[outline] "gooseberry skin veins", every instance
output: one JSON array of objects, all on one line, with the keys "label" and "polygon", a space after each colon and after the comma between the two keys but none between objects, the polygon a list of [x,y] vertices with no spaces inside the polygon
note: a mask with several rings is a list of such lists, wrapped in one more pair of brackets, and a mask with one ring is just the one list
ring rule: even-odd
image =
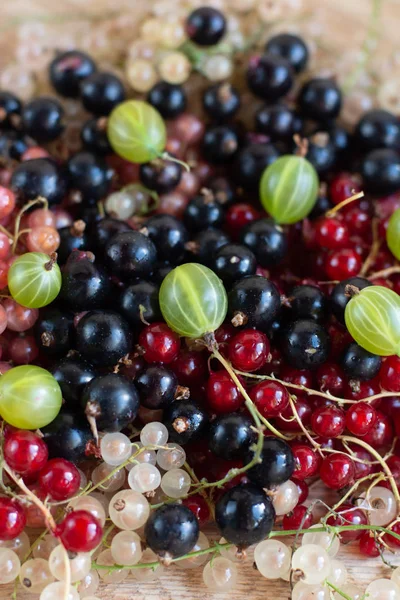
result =
[{"label": "gooseberry skin veins", "polygon": [[[11,266],[8,273],[8,286],[13,299],[21,305],[27,308],[41,308],[51,303],[58,295],[61,288],[62,280],[62,276],[59,266],[55,263],[50,264],[51,257],[46,254],[37,252],[32,252],[24,254],[16,259]],[[47,263],[51,265],[46,269]]]},{"label": "gooseberry skin veins", "polygon": [[345,324],[350,334],[359,345],[366,350],[380,356],[389,356],[400,353],[400,296],[391,289],[381,286],[370,286],[363,289],[351,298],[345,309]]},{"label": "gooseberry skin veins", "polygon": [[32,365],[23,365],[11,369],[2,375],[0,379],[0,416],[8,423],[19,429],[38,429],[47,425],[53,421],[60,411],[62,403],[62,396],[60,386],[53,376],[46,370],[40,367]]},{"label": "gooseberry skin veins", "polygon": [[293,155],[283,155],[266,168],[261,178],[260,185],[260,196],[261,202],[266,211],[280,224],[292,224],[302,220],[311,212],[317,200],[319,185],[319,181],[317,173],[309,161],[301,156]]},{"label": "gooseberry skin veins", "polygon": [[386,238],[387,244],[390,250],[397,260],[400,260],[400,209],[397,209],[392,215],[389,220],[386,234]]},{"label": "gooseberry skin veins", "polygon": [[108,138],[111,145],[116,154],[131,162],[138,163],[145,163],[161,156],[166,144],[166,128],[163,119],[157,110],[152,106],[146,102],[138,100],[128,100],[118,105],[112,112],[108,120],[107,129]]},{"label": "gooseberry skin veins", "polygon": [[188,263],[175,268],[166,276],[161,285],[159,298],[161,312],[169,327],[180,335],[191,338],[198,338],[217,329],[224,321],[227,311],[227,295],[222,282],[212,270],[200,264],[194,263]]}]

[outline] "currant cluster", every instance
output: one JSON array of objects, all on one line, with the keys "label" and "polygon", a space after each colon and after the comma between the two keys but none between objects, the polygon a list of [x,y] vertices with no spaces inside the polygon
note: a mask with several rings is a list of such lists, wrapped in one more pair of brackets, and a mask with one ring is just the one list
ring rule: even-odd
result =
[{"label": "currant cluster", "polygon": [[[400,228],[400,127],[398,117],[380,109],[367,112],[351,132],[339,122],[343,93],[333,79],[309,77],[307,44],[295,34],[277,34],[245,59],[247,88],[257,107],[251,126],[244,117],[245,97],[230,68],[201,91],[201,107],[194,110],[183,86],[186,63],[197,68],[200,55],[208,66],[228,35],[227,17],[214,7],[199,7],[169,32],[175,61],[168,55],[158,64],[159,82],[149,56],[134,59],[130,67],[135,90],[148,93],[146,98],[128,98],[121,79],[99,69],[92,57],[75,49],[60,54],[49,64],[48,77],[57,97],[36,97],[24,104],[10,92],[0,92],[0,290],[0,409],[2,432],[0,460],[0,583],[18,582],[24,591],[41,595],[39,600],[93,600],[100,583],[119,583],[131,574],[138,582],[156,580],[171,563],[187,569],[203,566],[203,580],[210,591],[223,592],[236,587],[238,561],[253,545],[255,565],[264,578],[290,581],[293,600],[359,598],[361,591],[347,580],[346,567],[335,558],[341,543],[357,542],[361,554],[372,557],[400,547],[400,455],[396,437],[400,432]],[[73,152],[66,141],[65,97],[71,99],[91,116],[80,127],[81,150]],[[309,484],[317,479],[339,495],[317,524],[309,499]],[[390,579],[371,582],[365,593],[374,600],[400,600],[400,566]],[[221,540],[213,545],[201,529],[214,521]],[[278,538],[295,534],[294,552]],[[41,532],[32,546],[24,528]],[[141,31],[158,28],[147,21]]]}]

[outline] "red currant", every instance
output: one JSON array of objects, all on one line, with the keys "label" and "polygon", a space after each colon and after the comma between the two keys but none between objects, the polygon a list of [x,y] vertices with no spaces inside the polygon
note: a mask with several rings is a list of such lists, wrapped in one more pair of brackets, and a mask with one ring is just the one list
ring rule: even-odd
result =
[{"label": "red currant", "polygon": [[180,385],[191,387],[202,383],[206,380],[208,373],[207,363],[203,353],[195,351],[181,351],[170,365],[170,368],[173,370],[177,377]]},{"label": "red currant", "polygon": [[39,483],[42,489],[53,499],[57,501],[65,500],[71,497],[79,490],[80,484],[80,474],[74,464],[62,458],[55,458],[48,461],[46,465],[39,474]]},{"label": "red currant", "polygon": [[363,436],[369,432],[374,424],[376,419],[376,412],[373,406],[363,401],[352,404],[346,413],[346,428],[352,433],[357,436]]},{"label": "red currant", "polygon": [[[385,534],[383,539],[388,545],[393,547],[398,548],[400,547],[400,540],[389,534]],[[397,522],[390,526],[390,530],[392,531],[398,535],[400,535],[400,522]]]},{"label": "red currant", "polygon": [[346,224],[351,235],[352,234],[356,234],[364,236],[369,234],[371,229],[371,218],[368,212],[358,207],[354,207],[344,212],[344,221]]},{"label": "red currant", "polygon": [[15,500],[5,497],[0,497],[0,540],[3,541],[11,540],[18,536],[24,529],[26,524],[26,517],[24,509],[20,503]]},{"label": "red currant", "polygon": [[311,427],[316,434],[324,438],[333,438],[342,434],[345,428],[345,415],[344,411],[334,406],[328,406],[326,407],[320,407],[313,412],[311,419]]},{"label": "red currant", "polygon": [[297,385],[303,386],[309,388],[313,388],[314,381],[314,377],[312,372],[307,370],[301,370],[286,366],[282,370],[281,378],[283,381]]},{"label": "red currant", "polygon": [[251,389],[250,396],[260,413],[267,418],[274,417],[280,414],[289,404],[289,394],[285,387],[278,382],[265,380],[257,384]]},{"label": "red currant", "polygon": [[318,471],[320,459],[316,452],[309,446],[305,444],[299,444],[295,443],[292,448],[295,464],[295,469],[294,474],[295,478],[301,481],[307,478],[315,475]]},{"label": "red currant", "polygon": [[392,442],[394,435],[392,420],[387,415],[376,409],[376,418],[370,430],[363,436],[363,440],[369,444],[374,448],[381,448],[387,446]]},{"label": "red currant", "polygon": [[252,372],[258,370],[266,363],[270,347],[269,341],[265,334],[259,331],[249,329],[238,332],[229,342],[229,358],[234,368],[247,372]]},{"label": "red currant", "polygon": [[343,454],[331,454],[323,459],[320,469],[320,477],[327,487],[334,489],[341,489],[353,481],[355,476],[355,471],[354,464],[350,457]]},{"label": "red currant", "polygon": [[191,510],[196,517],[199,523],[200,527],[206,525],[210,520],[210,510],[207,503],[203,497],[199,494],[196,494],[187,498],[183,499],[182,504]]},{"label": "red currant", "polygon": [[339,250],[330,252],[327,256],[325,262],[325,269],[328,279],[341,281],[357,275],[359,273],[362,266],[362,258],[354,249],[348,248],[344,248]]},{"label": "red currant", "polygon": [[349,444],[351,447],[354,456],[355,478],[356,480],[371,474],[377,470],[376,465],[372,464],[374,460],[373,456],[366,450],[358,446]]},{"label": "red currant", "polygon": [[224,371],[218,371],[210,374],[207,384],[207,397],[211,410],[219,414],[234,412],[244,403],[244,399],[236,385],[230,377],[229,374]]},{"label": "red currant", "polygon": [[317,384],[319,389],[324,392],[328,392],[335,396],[341,396],[343,392],[344,388],[345,376],[340,366],[332,362],[327,362],[320,366],[317,371],[316,376]]},{"label": "red currant", "polygon": [[[301,428],[293,414],[292,408],[289,404],[277,418],[276,422],[283,431],[291,431],[296,432],[301,431]],[[298,396],[295,404],[296,408],[297,414],[303,425],[308,425],[310,422],[312,411],[309,400],[302,396]]]},{"label": "red currant", "polygon": [[90,512],[83,510],[73,511],[67,515],[57,528],[56,534],[60,539],[65,548],[69,551],[74,552],[89,552],[97,547],[101,541],[103,532],[100,522]]},{"label": "red currant", "polygon": [[[355,508],[350,504],[344,504],[340,507],[340,511],[336,516],[332,515],[327,520],[327,524],[334,526],[366,525],[368,522],[365,512],[360,509]],[[342,542],[347,543],[359,539],[363,533],[362,530],[356,530],[350,531],[344,531],[339,534]]]},{"label": "red currant", "polygon": [[12,213],[14,209],[16,204],[16,200],[15,195],[10,189],[0,186],[0,220],[8,216]]},{"label": "red currant", "polygon": [[322,217],[324,218],[319,219],[315,226],[315,240],[318,246],[330,250],[334,250],[346,247],[349,241],[349,232],[346,224],[336,218]]},{"label": "red currant", "polygon": [[237,239],[237,237],[242,228],[260,217],[259,211],[256,210],[251,204],[241,203],[236,203],[229,207],[226,213],[225,220],[225,227],[233,239]]},{"label": "red currant", "polygon": [[5,441],[3,450],[5,460],[10,467],[18,473],[25,475],[31,474],[41,470],[46,464],[48,457],[48,450],[44,441],[37,435],[31,431],[23,430],[17,430],[8,435]]},{"label": "red currant", "polygon": [[373,557],[378,557],[380,554],[380,549],[383,550],[383,547],[375,537],[370,531],[364,531],[359,539],[359,548],[361,553],[366,556]]},{"label": "red currant", "polygon": [[350,197],[355,193],[361,191],[360,181],[357,177],[349,173],[343,172],[334,177],[330,185],[329,191],[331,200],[336,205]]},{"label": "red currant", "polygon": [[370,380],[364,381],[349,382],[345,384],[344,397],[349,399],[356,400],[362,400],[374,395],[378,394],[380,391],[380,389],[378,377]]},{"label": "red currant", "polygon": [[300,480],[296,478],[292,478],[293,483],[295,483],[297,487],[299,494],[298,503],[299,505],[303,503],[308,497],[309,493],[309,488],[306,482],[302,480]]},{"label": "red currant", "polygon": [[380,370],[379,377],[382,388],[388,391],[396,392],[400,392],[400,357],[396,356],[389,356],[384,361],[382,365]]},{"label": "red currant", "polygon": [[297,505],[291,512],[284,516],[282,522],[282,526],[284,530],[291,530],[308,529],[313,523],[313,518],[311,513],[309,513],[307,507],[303,505]]},{"label": "red currant", "polygon": [[139,345],[142,349],[144,358],[148,363],[159,362],[168,364],[173,361],[178,355],[180,348],[180,337],[174,332],[164,323],[153,323],[143,329],[139,336]]}]

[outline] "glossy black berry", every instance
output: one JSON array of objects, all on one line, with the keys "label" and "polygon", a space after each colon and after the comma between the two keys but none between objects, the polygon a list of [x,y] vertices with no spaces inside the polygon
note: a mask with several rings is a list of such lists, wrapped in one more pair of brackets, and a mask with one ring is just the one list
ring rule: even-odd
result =
[{"label": "glossy black berry", "polygon": [[90,56],[83,52],[76,50],[72,50],[61,53],[50,63],[49,70],[50,80],[57,93],[66,97],[78,97],[80,93],[80,85],[82,81],[91,75],[96,71],[96,67],[95,63]]},{"label": "glossy black berry", "polygon": [[337,159],[337,151],[327,132],[318,132],[308,137],[308,149],[305,158],[312,164],[319,175],[325,174],[335,167]]},{"label": "glossy black berry", "polygon": [[72,251],[62,272],[62,283],[59,298],[68,308],[76,312],[106,307],[111,299],[112,288],[109,277],[100,264],[96,264],[94,255],[89,252]]},{"label": "glossy black berry", "polygon": [[150,274],[154,267],[157,257],[157,253],[155,245],[148,237],[137,231],[129,231],[118,233],[110,239],[105,248],[105,258],[106,264],[110,272],[117,275],[123,279],[131,279],[135,277],[145,277]]},{"label": "glossy black berry", "polygon": [[19,98],[10,92],[4,91],[0,91],[0,127],[4,128],[13,126],[13,115],[20,115],[22,108],[22,103]]},{"label": "glossy black berry", "polygon": [[[295,468],[295,462],[291,448],[285,441],[274,437],[265,437],[263,444],[263,448],[261,454],[261,463],[255,465],[247,471],[247,475],[252,482],[263,488],[272,488],[281,484],[291,478]],[[255,455],[253,450],[247,454],[246,463],[250,461]]]},{"label": "glossy black berry", "polygon": [[282,33],[271,37],[265,46],[265,52],[279,56],[288,60],[288,61],[294,70],[298,73],[305,69],[309,56],[309,51],[304,41],[299,36],[288,33]]},{"label": "glossy black berry", "polygon": [[124,289],[121,293],[118,303],[118,310],[134,328],[139,328],[143,327],[145,323],[150,323],[162,320],[159,304],[159,286],[155,283],[141,279],[138,279]]},{"label": "glossy black berry", "polygon": [[163,118],[168,119],[173,119],[185,111],[187,103],[186,94],[184,88],[180,85],[169,83],[165,81],[161,81],[155,84],[148,94],[147,101],[155,108],[156,108]]},{"label": "glossy black berry", "polygon": [[349,291],[345,288],[348,286],[352,286],[359,290],[372,285],[370,281],[362,277],[352,277],[336,284],[333,289],[330,296],[331,311],[339,322],[343,324],[345,323],[344,315],[345,313],[345,309],[351,297]]},{"label": "glossy black berry", "polygon": [[49,458],[63,458],[74,463],[79,462],[85,459],[88,443],[93,439],[93,435],[88,424],[87,420],[73,412],[63,409],[51,423],[40,429],[49,452]]},{"label": "glossy black berry", "polygon": [[83,357],[94,365],[112,367],[116,365],[120,359],[130,352],[132,343],[131,334],[127,321],[116,312],[95,310],[87,312],[79,321],[76,330],[76,347]]},{"label": "glossy black berry", "polygon": [[215,517],[216,522],[223,536],[228,542],[232,543],[242,549],[261,541],[266,538],[272,529],[274,524],[275,514],[271,499],[261,488],[251,483],[236,486],[227,491],[216,504]]},{"label": "glossy black berry", "polygon": [[203,154],[206,160],[213,164],[226,164],[232,161],[239,148],[239,136],[236,128],[228,125],[219,125],[208,128],[204,135],[203,144]]},{"label": "glossy black berry", "polygon": [[389,148],[383,148],[370,151],[362,161],[360,170],[363,180],[363,189],[367,192],[374,195],[388,195],[395,192],[400,189],[400,152]]},{"label": "glossy black berry", "polygon": [[362,152],[382,148],[387,148],[400,149],[400,122],[398,117],[388,111],[381,109],[373,109],[363,114],[355,129],[354,134],[355,141]]},{"label": "glossy black berry", "polygon": [[233,413],[217,417],[211,424],[209,434],[209,448],[216,456],[229,461],[243,458],[248,454],[250,446],[255,442],[257,436],[252,428],[253,424],[251,420],[246,416],[240,413]]},{"label": "glossy black berry", "polygon": [[87,111],[97,116],[107,116],[113,109],[116,106],[125,100],[125,92],[124,87],[120,79],[111,73],[105,72],[96,72],[83,80],[80,86],[80,92],[83,105]]},{"label": "glossy black berry", "polygon": [[60,237],[60,244],[57,252],[59,264],[64,265],[73,250],[81,250],[88,249],[89,245],[89,240],[86,223],[82,220],[77,220],[70,226],[64,227],[58,230]]},{"label": "glossy black berry", "polygon": [[140,180],[144,186],[160,194],[164,194],[171,191],[179,184],[182,174],[182,166],[175,162],[156,159],[156,160],[146,163],[140,165]]},{"label": "glossy black berry", "polygon": [[203,96],[203,106],[205,111],[213,120],[222,121],[232,118],[239,109],[241,104],[239,91],[229,83],[218,83],[207,88]]},{"label": "glossy black berry", "polygon": [[226,27],[226,20],[223,14],[217,9],[210,7],[201,7],[191,12],[186,21],[186,31],[190,39],[197,44],[201,46],[211,46],[216,44],[221,40],[225,33]]},{"label": "glossy black berry", "polygon": [[259,219],[251,223],[242,229],[239,237],[239,241],[251,250],[255,255],[259,265],[266,268],[277,265],[286,257],[288,246],[287,237],[281,226],[277,224],[271,219]]},{"label": "glossy black berry", "polygon": [[0,156],[7,160],[11,159],[20,161],[22,156],[31,144],[31,142],[29,138],[21,132],[11,129],[5,130],[1,129],[0,142]]},{"label": "glossy black berry", "polygon": [[49,158],[40,158],[22,162],[16,167],[11,178],[11,187],[18,195],[23,204],[40,196],[46,198],[50,205],[56,204],[60,203],[66,194],[67,190],[67,179],[64,171],[56,162]]},{"label": "glossy black berry", "polygon": [[217,202],[224,207],[229,206],[234,203],[237,199],[236,187],[230,178],[222,176],[215,176],[208,180],[205,187],[212,192]]},{"label": "glossy black berry", "polygon": [[382,362],[381,357],[371,353],[364,349],[355,342],[353,342],[345,349],[340,362],[342,367],[346,375],[349,379],[362,380],[369,380],[374,378],[379,372]]},{"label": "glossy black berry", "polygon": [[139,395],[140,403],[147,408],[154,410],[165,408],[175,400],[178,384],[176,376],[172,371],[161,365],[148,365],[141,371],[135,380],[135,382]]},{"label": "glossy black berry", "polygon": [[221,204],[216,199],[212,193],[203,193],[193,197],[186,206],[183,217],[184,222],[187,228],[193,232],[201,231],[213,227],[218,227],[223,224],[224,216],[224,210]]},{"label": "glossy black berry", "polygon": [[95,203],[106,196],[111,188],[111,183],[114,172],[102,157],[96,155],[90,152],[83,151],[75,154],[67,161],[67,171],[71,188],[80,192],[84,201]]},{"label": "glossy black berry", "polygon": [[64,115],[64,111],[61,105],[56,99],[47,97],[39,97],[32,100],[25,105],[22,111],[22,125],[25,132],[39,143],[46,143],[55,140],[60,136],[64,129],[63,119]]},{"label": "glossy black berry", "polygon": [[353,142],[353,138],[351,134],[345,129],[339,125],[335,124],[331,126],[326,128],[326,133],[328,134],[329,138],[335,149],[339,159],[343,159],[347,157],[352,149]]},{"label": "glossy black berry", "polygon": [[110,217],[107,217],[97,222],[91,233],[91,247],[94,252],[99,252],[102,254],[107,244],[116,234],[128,231],[132,231],[128,224],[121,220]]},{"label": "glossy black berry", "polygon": [[260,108],[256,114],[255,119],[256,130],[266,135],[273,141],[292,141],[293,135],[301,132],[302,126],[302,121],[297,113],[282,103],[271,105],[267,105]]},{"label": "glossy black berry", "polygon": [[193,242],[189,243],[190,249],[194,257],[194,262],[199,262],[208,266],[212,264],[216,253],[220,248],[230,242],[229,238],[222,230],[210,228],[202,231],[194,238]]},{"label": "glossy black berry", "polygon": [[167,261],[173,264],[177,264],[181,262],[185,253],[185,245],[189,238],[188,232],[182,222],[172,215],[164,214],[157,214],[146,220],[144,224],[144,229],[149,238],[155,244],[158,255]]},{"label": "glossy black berry", "polygon": [[306,82],[300,91],[298,99],[299,107],[303,116],[313,120],[323,122],[335,119],[340,113],[342,102],[342,94],[339,88],[333,79],[325,78],[313,78]]},{"label": "glossy black berry", "polygon": [[293,85],[294,78],[293,70],[288,60],[272,53],[268,53],[251,59],[247,70],[247,80],[250,90],[257,96],[264,100],[269,101],[277,100],[287,94]]},{"label": "glossy black berry", "polygon": [[145,536],[146,542],[152,551],[161,557],[171,557],[175,558],[186,554],[192,550],[197,541],[199,534],[199,526],[197,518],[191,510],[182,504],[164,504],[164,505],[152,511],[145,525]]},{"label": "glossy black berry", "polygon": [[40,351],[52,357],[58,357],[66,355],[69,350],[74,346],[74,330],[73,315],[71,312],[57,308],[52,306],[48,306],[40,310],[39,317],[35,324],[34,330],[36,342]]},{"label": "glossy black berry", "polygon": [[295,287],[291,292],[288,299],[289,309],[289,315],[292,320],[303,319],[312,319],[316,321],[322,321],[326,319],[328,315],[329,304],[326,295],[317,287],[310,285],[301,285]]},{"label": "glossy black berry", "polygon": [[163,422],[166,426],[169,432],[169,441],[183,445],[195,441],[201,438],[205,433],[209,423],[208,417],[206,411],[192,400],[178,400],[164,409],[163,418]]},{"label": "glossy black berry", "polygon": [[61,389],[62,395],[66,403],[66,408],[70,410],[78,406],[83,391],[85,387],[97,374],[95,368],[76,353],[68,357],[64,358],[52,365],[51,372],[59,384]]},{"label": "glossy black berry", "polygon": [[245,191],[258,192],[261,177],[265,169],[279,157],[279,152],[272,144],[266,143],[254,143],[247,146],[240,151],[235,161],[233,168],[233,175],[238,183]]},{"label": "glossy black berry", "polygon": [[236,326],[244,325],[265,331],[273,320],[278,316],[281,308],[281,301],[279,291],[273,283],[264,277],[255,275],[242,278],[234,284],[228,296],[228,313],[229,317]]},{"label": "glossy black berry", "polygon": [[310,369],[318,367],[328,359],[330,348],[330,339],[325,327],[311,320],[302,319],[289,324],[287,328],[282,332],[281,339],[281,351],[288,364],[298,369]]},{"label": "glossy black berry", "polygon": [[257,267],[256,259],[252,251],[243,245],[230,243],[223,246],[219,249],[214,258],[213,269],[216,273],[229,288],[236,281],[248,275],[254,275]]},{"label": "glossy black berry", "polygon": [[139,397],[135,385],[121,374],[112,373],[96,377],[86,386],[82,395],[81,402],[85,415],[90,419],[94,419],[98,430],[107,432],[120,431],[131,423],[136,417],[139,406]]},{"label": "glossy black berry", "polygon": [[82,143],[85,149],[91,152],[101,154],[108,154],[112,152],[112,149],[109,143],[106,130],[101,120],[96,118],[91,118],[84,123],[80,134]]}]

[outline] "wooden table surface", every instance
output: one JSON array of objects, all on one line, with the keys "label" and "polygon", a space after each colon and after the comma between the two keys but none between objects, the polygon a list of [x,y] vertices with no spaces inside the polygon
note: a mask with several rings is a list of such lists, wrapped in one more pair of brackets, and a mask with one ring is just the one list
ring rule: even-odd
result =
[{"label": "wooden table surface", "polygon": [[[245,563],[238,565],[239,577],[236,589],[224,594],[209,594],[202,581],[202,567],[194,570],[183,571],[173,566],[169,568],[159,580],[153,583],[138,583],[130,576],[122,584],[102,586],[96,594],[103,600],[243,600],[247,598],[251,600],[287,600],[290,596],[289,584],[282,581],[270,581],[263,578],[253,567],[251,553]],[[334,46],[352,49],[361,47],[365,34],[373,0],[302,0],[306,9],[319,11],[318,21],[323,24],[325,40]],[[364,589],[369,582],[379,577],[390,577],[390,569],[384,566],[379,559],[367,559],[359,554],[355,544],[342,547],[337,558],[344,560],[349,572],[349,580]],[[381,37],[375,57],[386,53],[391,49],[399,48],[400,4],[399,0],[382,0],[382,14],[380,24]],[[52,0],[14,0],[2,3],[2,18],[29,13],[34,15],[36,10],[50,10],[55,6]],[[90,3],[70,0],[62,0],[54,10],[64,10],[68,7],[78,6],[90,10]],[[0,599],[9,600],[13,590],[12,586],[0,586]],[[39,596],[18,592],[18,600],[35,600]],[[323,497],[322,488],[317,485],[313,491],[312,497]],[[400,565],[400,555],[391,557],[392,564]],[[103,0],[95,0],[92,4],[98,12]],[[5,41],[4,34],[0,35],[0,44]],[[135,7],[144,0],[134,0]],[[122,5],[126,6],[126,2],[121,0]],[[151,3],[156,0],[146,0]]]}]

